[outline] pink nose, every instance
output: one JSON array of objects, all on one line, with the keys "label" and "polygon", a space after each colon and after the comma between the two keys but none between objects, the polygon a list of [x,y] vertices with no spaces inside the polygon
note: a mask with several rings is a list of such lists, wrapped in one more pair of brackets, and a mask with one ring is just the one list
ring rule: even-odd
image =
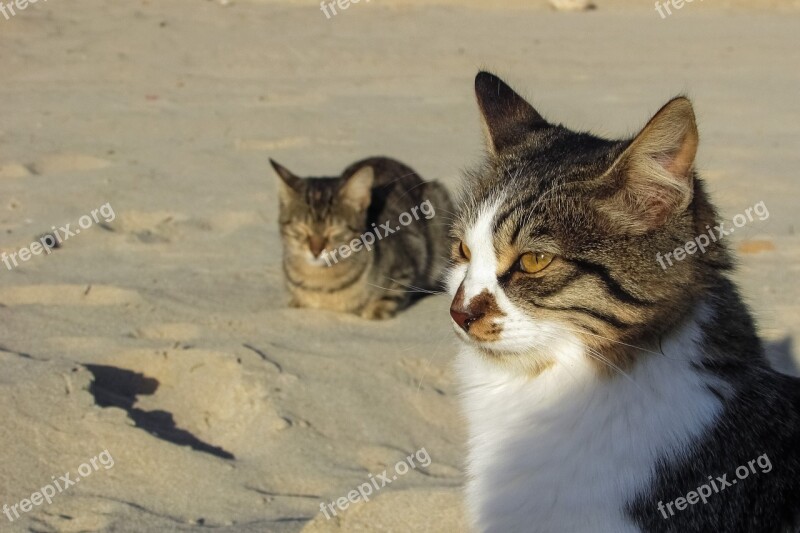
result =
[{"label": "pink nose", "polygon": [[319,257],[325,247],[326,243],[326,239],[316,236],[314,236],[309,239],[309,247],[314,257]]},{"label": "pink nose", "polygon": [[464,312],[453,307],[450,310],[450,314],[455,323],[467,333],[472,324],[479,319],[484,315],[483,313],[477,314],[472,314],[468,312]]}]

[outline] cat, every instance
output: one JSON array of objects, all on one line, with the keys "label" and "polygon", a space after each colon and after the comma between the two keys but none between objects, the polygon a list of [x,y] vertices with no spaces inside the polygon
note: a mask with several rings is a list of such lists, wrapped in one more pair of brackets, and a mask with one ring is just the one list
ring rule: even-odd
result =
[{"label": "cat", "polygon": [[325,309],[356,314],[367,319],[379,320],[390,318],[421,295],[439,290],[451,247],[447,222],[452,212],[451,200],[445,188],[437,182],[425,182],[413,169],[398,161],[384,157],[371,157],[352,164],[338,177],[322,178],[299,178],[275,161],[270,160],[279,178],[279,221],[283,250],[283,268],[292,306]]},{"label": "cat", "polygon": [[462,343],[456,363],[468,433],[466,500],[474,530],[487,533],[800,532],[800,381],[770,368],[750,314],[729,276],[734,263],[721,240],[664,270],[655,257],[718,225],[717,213],[694,166],[699,137],[692,104],[685,96],[670,100],[633,139],[609,140],[547,122],[533,107],[496,76],[481,71],[474,84],[487,142],[487,161],[468,174],[453,224],[452,266],[447,276],[453,328]]}]

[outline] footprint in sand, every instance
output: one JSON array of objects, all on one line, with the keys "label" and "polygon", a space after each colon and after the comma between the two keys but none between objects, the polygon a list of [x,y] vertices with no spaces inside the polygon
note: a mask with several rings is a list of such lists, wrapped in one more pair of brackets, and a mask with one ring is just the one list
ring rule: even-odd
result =
[{"label": "footprint in sand", "polygon": [[62,533],[97,532],[104,531],[111,525],[113,512],[118,511],[118,504],[92,497],[85,497],[81,498],[74,498],[54,499],[52,504],[43,508],[36,516],[36,522],[38,522],[37,531],[56,531]]},{"label": "footprint in sand", "polygon": [[[393,475],[395,466],[399,462],[404,462],[408,463],[407,457],[415,452],[413,451],[406,452],[399,448],[378,445],[361,447],[358,451],[358,460],[360,465],[370,472],[377,473],[385,469]],[[417,468],[422,472],[426,469],[417,464]]]},{"label": "footprint in sand", "polygon": [[404,533],[408,531],[450,531],[454,532],[468,531],[463,504],[463,496],[458,488],[442,489],[385,490],[373,493],[368,505],[363,504],[353,505],[344,512],[338,509],[336,519],[330,520],[320,512],[302,529],[300,533],[327,533],[363,531],[379,531],[385,533]]},{"label": "footprint in sand", "polygon": [[246,227],[254,227],[263,226],[266,222],[263,216],[255,211],[226,211],[216,214],[208,220],[192,218],[184,214],[167,211],[144,211],[131,210],[118,213],[113,225],[108,225],[106,229],[115,232],[131,235],[141,242],[148,243],[168,243],[176,240],[187,232],[193,231],[230,233]]},{"label": "footprint in sand", "polygon": [[408,388],[404,391],[408,403],[414,406],[421,418],[432,425],[447,430],[446,421],[458,416],[455,405],[448,396],[454,393],[455,385],[446,363],[442,361],[433,361],[422,358],[404,358],[399,363],[403,370],[403,379]]},{"label": "footprint in sand", "polygon": [[84,154],[57,154],[46,156],[39,160],[29,165],[28,168],[35,174],[54,174],[78,171],[88,171],[100,169],[111,166],[111,162],[107,160]]},{"label": "footprint in sand", "polygon": [[235,149],[238,151],[272,151],[284,149],[305,147],[310,144],[310,139],[306,137],[286,137],[286,138],[270,140],[258,139],[237,139],[235,142]]},{"label": "footprint in sand", "polygon": [[26,166],[19,163],[9,163],[0,165],[0,179],[15,179],[27,177],[32,175],[32,173]]},{"label": "footprint in sand", "polygon": [[195,339],[201,335],[201,328],[195,324],[187,323],[168,323],[166,324],[156,324],[140,328],[135,331],[133,335],[136,338],[151,340],[186,341]]},{"label": "footprint in sand", "polygon": [[239,457],[239,451],[256,449],[275,438],[275,433],[289,428],[289,423],[277,413],[271,402],[263,382],[252,375],[233,354],[200,349],[170,350],[135,349],[123,351],[103,361],[103,365],[142,375],[159,386],[147,394],[138,395],[133,406],[137,409],[152,413],[164,412],[170,415],[175,426],[204,442]]},{"label": "footprint in sand", "polygon": [[[397,474],[396,465],[401,462],[405,462],[410,467],[413,461],[413,467],[408,470],[415,470],[420,474],[433,477],[457,479],[461,475],[458,469],[439,461],[429,453],[426,459],[423,451],[418,454],[419,450],[405,451],[398,448],[393,448],[385,446],[366,446],[358,449],[358,460],[360,465],[370,473],[377,474],[385,470],[391,476],[398,475],[398,479],[403,476]],[[430,460],[427,466],[422,465]],[[409,456],[413,456],[410,461]]]},{"label": "footprint in sand", "polygon": [[431,388],[441,394],[445,394],[445,391],[453,387],[452,377],[447,365],[444,361],[433,361],[423,358],[404,358],[398,363],[408,375],[418,390],[422,387]]},{"label": "footprint in sand", "polygon": [[0,287],[0,304],[7,306],[34,305],[63,306],[107,306],[136,304],[142,300],[136,291],[105,285],[48,284],[47,284],[35,285],[7,286]]},{"label": "footprint in sand", "polygon": [[[130,234],[140,241],[146,243],[163,243],[170,242],[179,236],[182,227],[193,224],[192,220],[186,215],[167,211],[141,211],[132,210],[119,213],[113,225],[108,228],[112,231]],[[203,224],[194,223],[195,227]]]},{"label": "footprint in sand", "polygon": [[215,215],[211,218],[210,225],[213,230],[223,233],[230,233],[244,227],[257,227],[262,226],[268,222],[265,218],[255,211],[226,211]]}]

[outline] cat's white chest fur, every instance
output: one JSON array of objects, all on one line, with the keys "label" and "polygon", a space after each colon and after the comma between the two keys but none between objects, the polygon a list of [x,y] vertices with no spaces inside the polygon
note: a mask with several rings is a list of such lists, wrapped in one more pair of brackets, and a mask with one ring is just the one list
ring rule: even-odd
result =
[{"label": "cat's white chest fur", "polygon": [[662,344],[663,355],[643,354],[627,377],[617,375],[611,379],[599,376],[577,339],[564,339],[551,343],[558,363],[534,378],[515,376],[484,359],[469,346],[463,347],[456,364],[462,384],[462,405],[469,423],[467,503],[476,531],[491,533],[572,533],[605,531],[619,533],[640,531],[624,512],[627,504],[648,488],[658,459],[671,460],[708,428],[721,408],[719,400],[706,388],[710,379],[690,364],[700,358],[697,341],[701,331],[694,320]]}]

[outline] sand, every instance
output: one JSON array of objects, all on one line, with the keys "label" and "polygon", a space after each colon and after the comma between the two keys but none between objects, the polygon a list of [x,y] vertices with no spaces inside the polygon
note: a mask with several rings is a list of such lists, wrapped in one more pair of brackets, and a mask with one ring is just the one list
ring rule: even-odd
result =
[{"label": "sand", "polygon": [[[451,365],[456,349],[444,296],[430,297],[390,322],[374,323],[336,314],[285,308],[276,217],[276,186],[267,158],[272,157],[301,174],[333,174],[363,155],[390,154],[455,190],[462,169],[478,161],[483,151],[471,82],[478,68],[491,68],[531,98],[544,115],[573,127],[610,135],[631,134],[673,94],[688,93],[696,103],[702,139],[698,163],[726,220],[763,200],[770,218],[749,223],[729,239],[741,251],[738,278],[758,318],[778,366],[796,373],[799,303],[798,185],[798,2],[694,2],[662,21],[649,2],[602,2],[590,13],[556,13],[543,2],[361,2],[327,20],[316,2],[273,2],[49,0],[0,21],[0,100],[0,252],[14,253],[48,232],[81,229],[49,254],[35,255],[9,270],[0,262],[0,451],[0,503],[12,506],[107,450],[114,466],[103,466],[12,522],[0,514],[0,530],[50,532],[200,530],[248,532],[407,531],[464,531],[461,497],[464,432]],[[432,459],[328,521],[319,505],[336,499],[423,447]]]}]

